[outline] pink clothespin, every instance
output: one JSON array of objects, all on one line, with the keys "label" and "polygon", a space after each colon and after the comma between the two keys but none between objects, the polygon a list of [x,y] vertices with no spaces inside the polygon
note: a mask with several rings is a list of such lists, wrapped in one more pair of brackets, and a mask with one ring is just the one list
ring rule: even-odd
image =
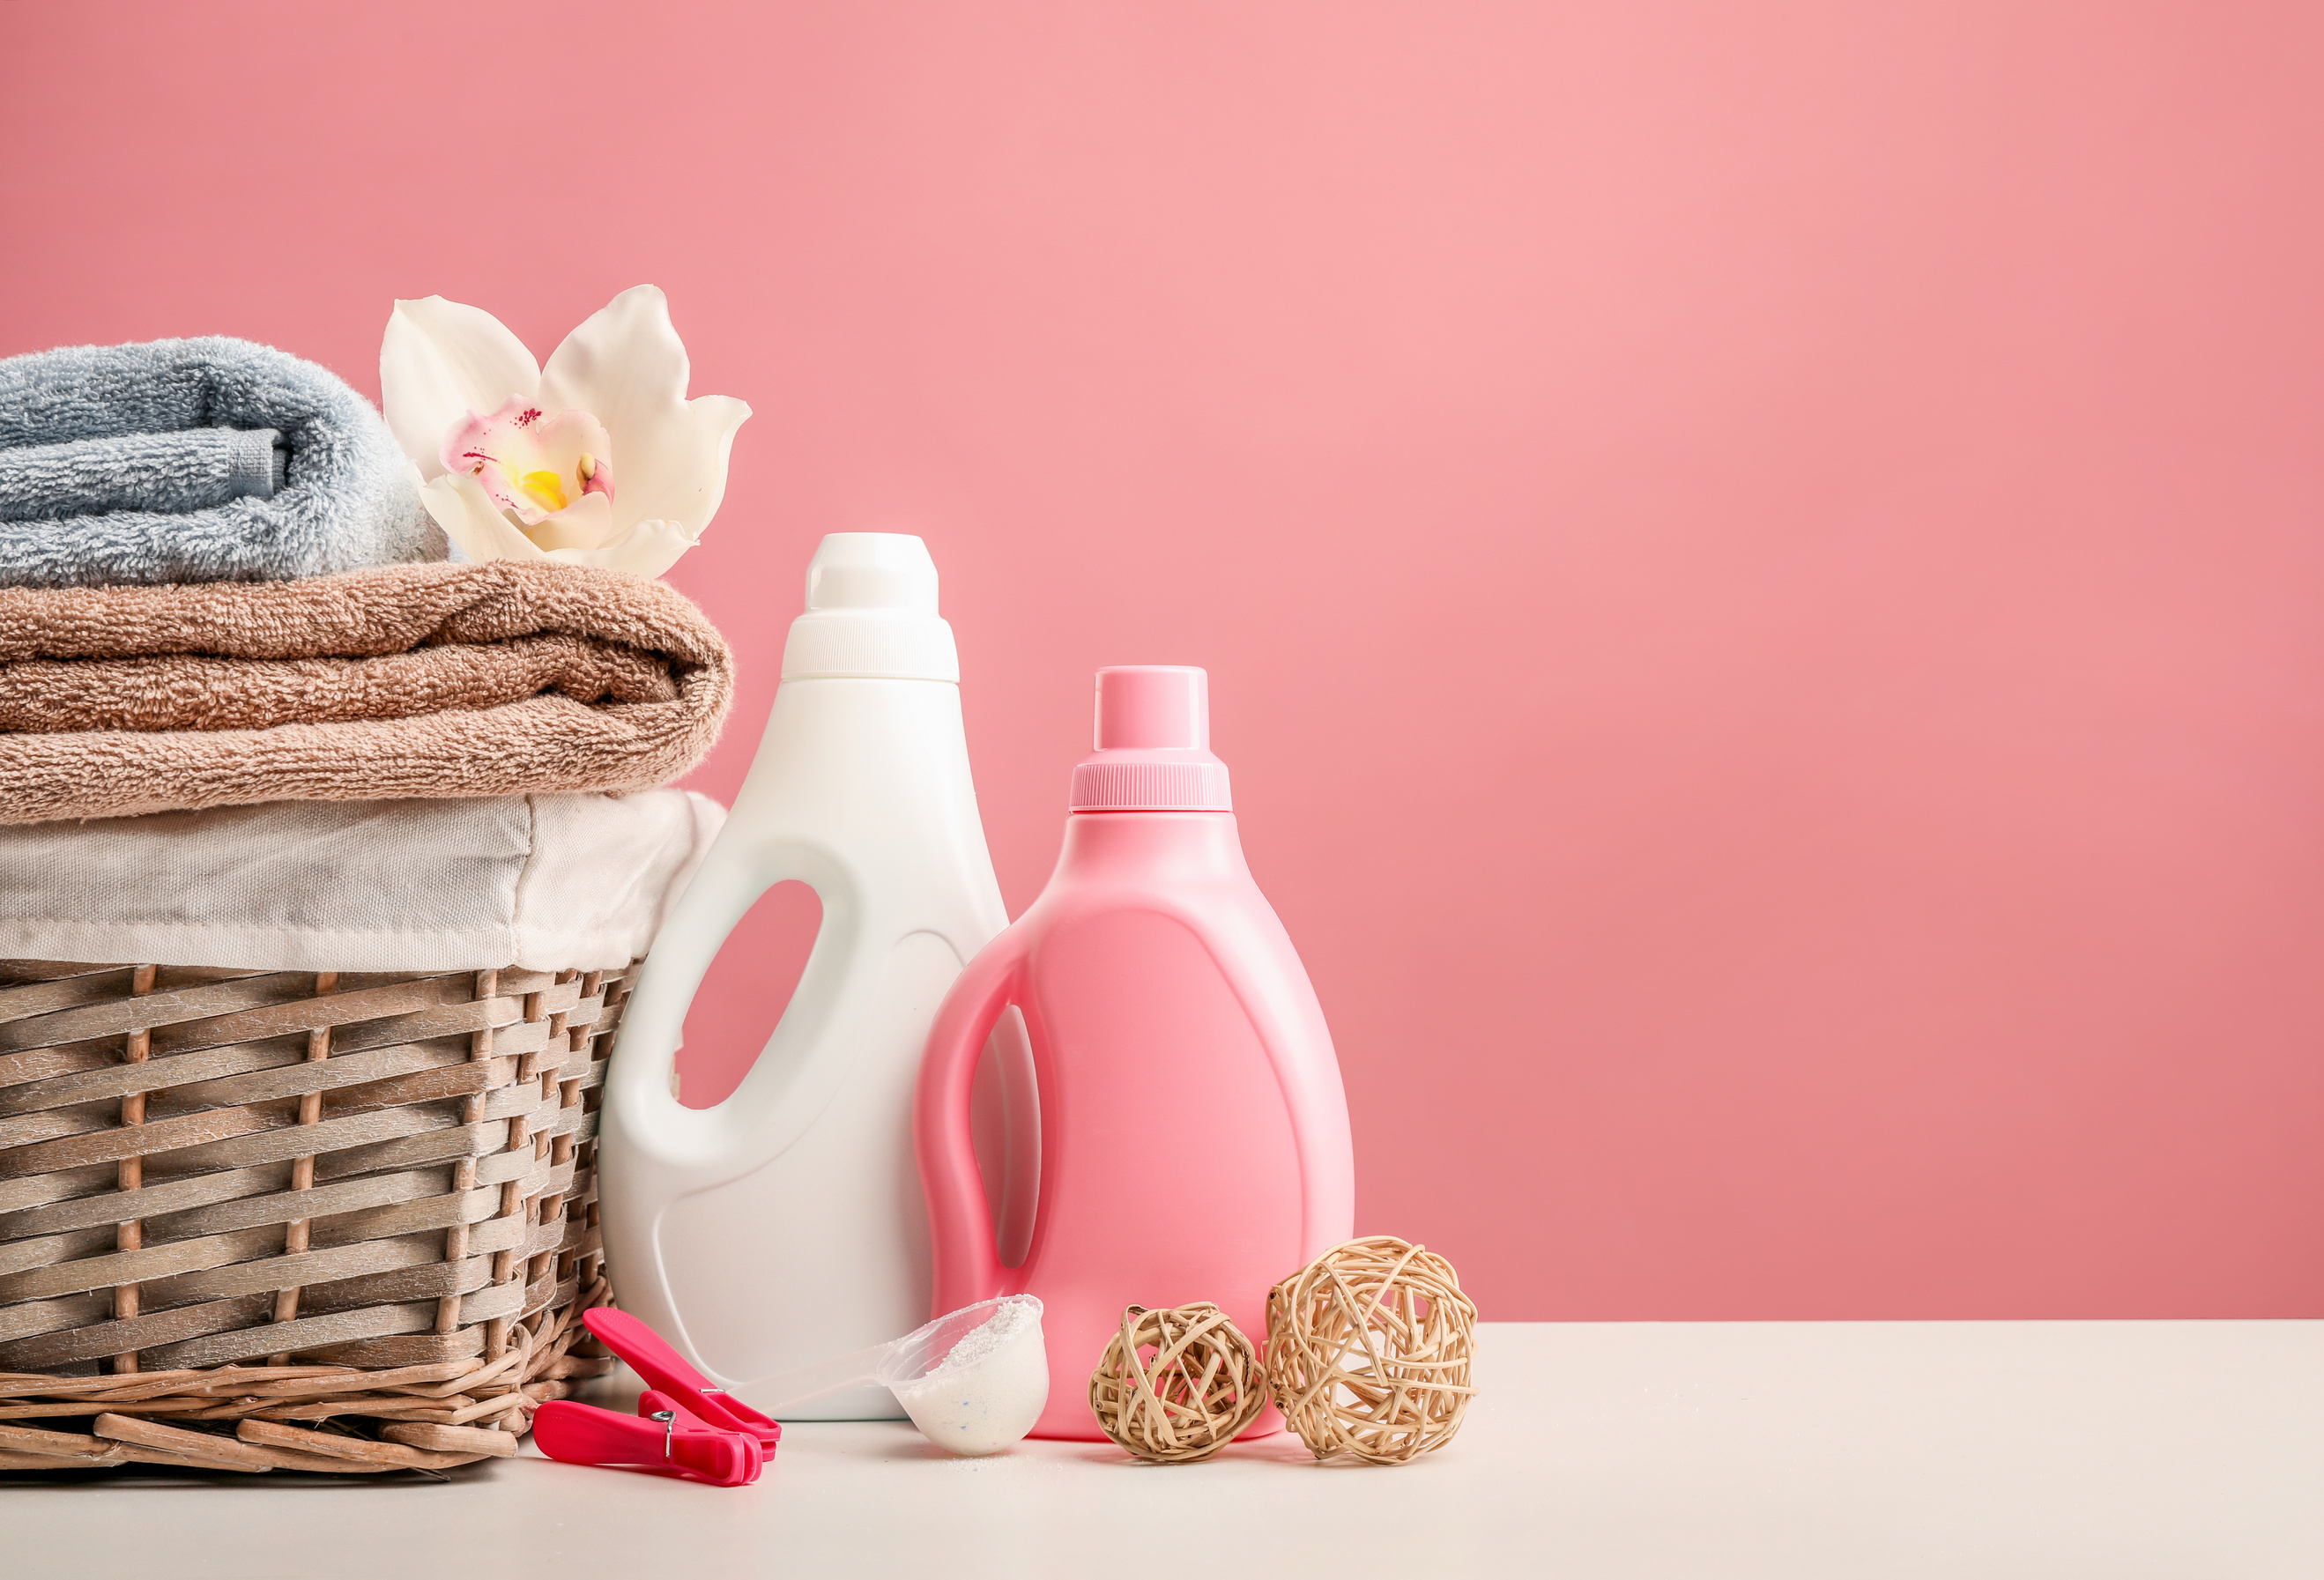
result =
[{"label": "pink clothespin", "polygon": [[773,1453],[782,1435],[779,1423],[710,1383],[647,1324],[633,1315],[608,1307],[596,1307],[582,1313],[587,1329],[648,1382],[708,1426],[750,1436],[765,1453]]},{"label": "pink clothespin", "polygon": [[756,1438],[701,1422],[668,1396],[650,1392],[641,1401],[641,1416],[634,1417],[571,1401],[547,1401],[534,1414],[533,1437],[545,1454],[562,1462],[631,1469],[733,1487],[757,1480],[764,1460]]},{"label": "pink clothespin", "polygon": [[763,1469],[764,1451],[759,1440],[747,1433],[737,1433],[705,1421],[688,1409],[686,1402],[657,1389],[649,1388],[641,1394],[637,1408],[638,1418],[665,1422],[668,1435],[685,1430],[715,1433],[736,1439],[744,1449],[746,1484],[758,1480]]}]

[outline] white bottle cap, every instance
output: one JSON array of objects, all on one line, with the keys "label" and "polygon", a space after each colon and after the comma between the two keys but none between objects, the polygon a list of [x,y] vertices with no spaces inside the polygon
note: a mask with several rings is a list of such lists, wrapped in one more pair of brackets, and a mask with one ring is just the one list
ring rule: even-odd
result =
[{"label": "white bottle cap", "polygon": [[937,615],[937,572],[923,541],[918,536],[880,533],[837,533],[825,535],[807,568],[806,611],[792,621],[784,653],[781,678],[849,677],[959,681],[956,645],[948,624]]}]

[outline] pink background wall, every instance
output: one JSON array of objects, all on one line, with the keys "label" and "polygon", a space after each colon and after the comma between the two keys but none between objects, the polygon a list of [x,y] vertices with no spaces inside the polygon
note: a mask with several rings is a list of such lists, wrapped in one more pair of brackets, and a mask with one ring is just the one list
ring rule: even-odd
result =
[{"label": "pink background wall", "polygon": [[[828,529],[919,531],[942,566],[988,830],[1012,909],[1044,881],[1102,662],[1207,665],[1253,866],[1305,952],[1340,1042],[1360,1155],[1360,1223],[1446,1251],[1502,1318],[2324,1315],[2324,118],[2315,112],[2324,12],[2293,5],[1165,5],[0,6],[0,352],[190,333],[244,334],[322,360],[370,392],[390,299],[438,292],[497,311],[540,353],[622,286],[666,287],[703,391],[750,400],[724,512],[675,575],[734,639],[745,678],[730,738],[693,783],[730,795],[753,747],[811,547]],[[735,1076],[733,1038],[690,1050],[693,1098]],[[731,976],[706,1026],[768,1017]]]}]

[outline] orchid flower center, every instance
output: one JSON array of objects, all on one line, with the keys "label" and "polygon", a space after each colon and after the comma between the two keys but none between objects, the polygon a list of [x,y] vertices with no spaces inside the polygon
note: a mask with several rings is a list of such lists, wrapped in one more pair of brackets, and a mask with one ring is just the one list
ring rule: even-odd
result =
[{"label": "orchid flower center", "polygon": [[444,442],[441,459],[447,471],[473,475],[493,502],[529,528],[574,506],[590,493],[604,493],[610,501],[614,492],[608,435],[593,414],[579,410],[548,411],[519,396],[488,417],[471,412]]}]

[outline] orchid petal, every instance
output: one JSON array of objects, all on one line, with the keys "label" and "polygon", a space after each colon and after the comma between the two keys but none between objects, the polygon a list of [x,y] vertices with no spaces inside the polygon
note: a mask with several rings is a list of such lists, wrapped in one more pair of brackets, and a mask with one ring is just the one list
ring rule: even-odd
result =
[{"label": "orchid petal", "polygon": [[542,402],[580,408],[595,413],[613,436],[619,481],[613,521],[620,530],[656,518],[682,521],[696,534],[706,526],[723,494],[724,467],[733,431],[750,413],[746,405],[721,396],[690,403],[684,399],[690,372],[686,349],[669,322],[666,299],[659,289],[647,284],[628,289],[576,329],[550,357],[540,380]]},{"label": "orchid petal", "polygon": [[630,573],[647,577],[659,576],[699,540],[680,522],[666,519],[638,522],[617,542],[598,549],[555,551],[549,556],[552,559]]},{"label": "orchid petal", "polygon": [[611,497],[599,493],[590,493],[563,510],[525,524],[524,534],[541,549],[550,552],[601,549],[615,537]]},{"label": "orchid petal", "polygon": [[482,309],[433,297],[397,302],[387,326],[381,353],[383,404],[389,426],[407,456],[420,465],[425,481],[439,477],[445,470],[438,452],[447,435],[471,412],[494,411],[512,397],[532,397],[540,382],[540,370],[529,350],[500,321]]},{"label": "orchid petal", "polygon": [[734,432],[752,415],[750,406],[737,398],[708,395],[688,401],[678,473],[686,481],[668,508],[668,513],[685,522],[696,537],[707,528],[723,501]]},{"label": "orchid petal", "polygon": [[471,562],[481,563],[503,559],[539,559],[544,552],[496,508],[472,475],[456,473],[440,476],[427,482],[420,490],[423,503],[448,537]]},{"label": "orchid petal", "polygon": [[696,537],[706,528],[722,502],[734,432],[752,414],[746,403],[730,397],[707,396],[676,406],[649,423],[633,418],[627,430],[610,425],[619,477],[613,521],[622,531],[641,521],[660,519],[681,521]]},{"label": "orchid petal", "polygon": [[625,289],[569,333],[540,372],[539,390],[545,404],[591,410],[616,434],[623,430],[623,419],[634,410],[659,411],[684,400],[690,370],[687,352],[670,322],[666,297],[659,288],[649,284]]}]

